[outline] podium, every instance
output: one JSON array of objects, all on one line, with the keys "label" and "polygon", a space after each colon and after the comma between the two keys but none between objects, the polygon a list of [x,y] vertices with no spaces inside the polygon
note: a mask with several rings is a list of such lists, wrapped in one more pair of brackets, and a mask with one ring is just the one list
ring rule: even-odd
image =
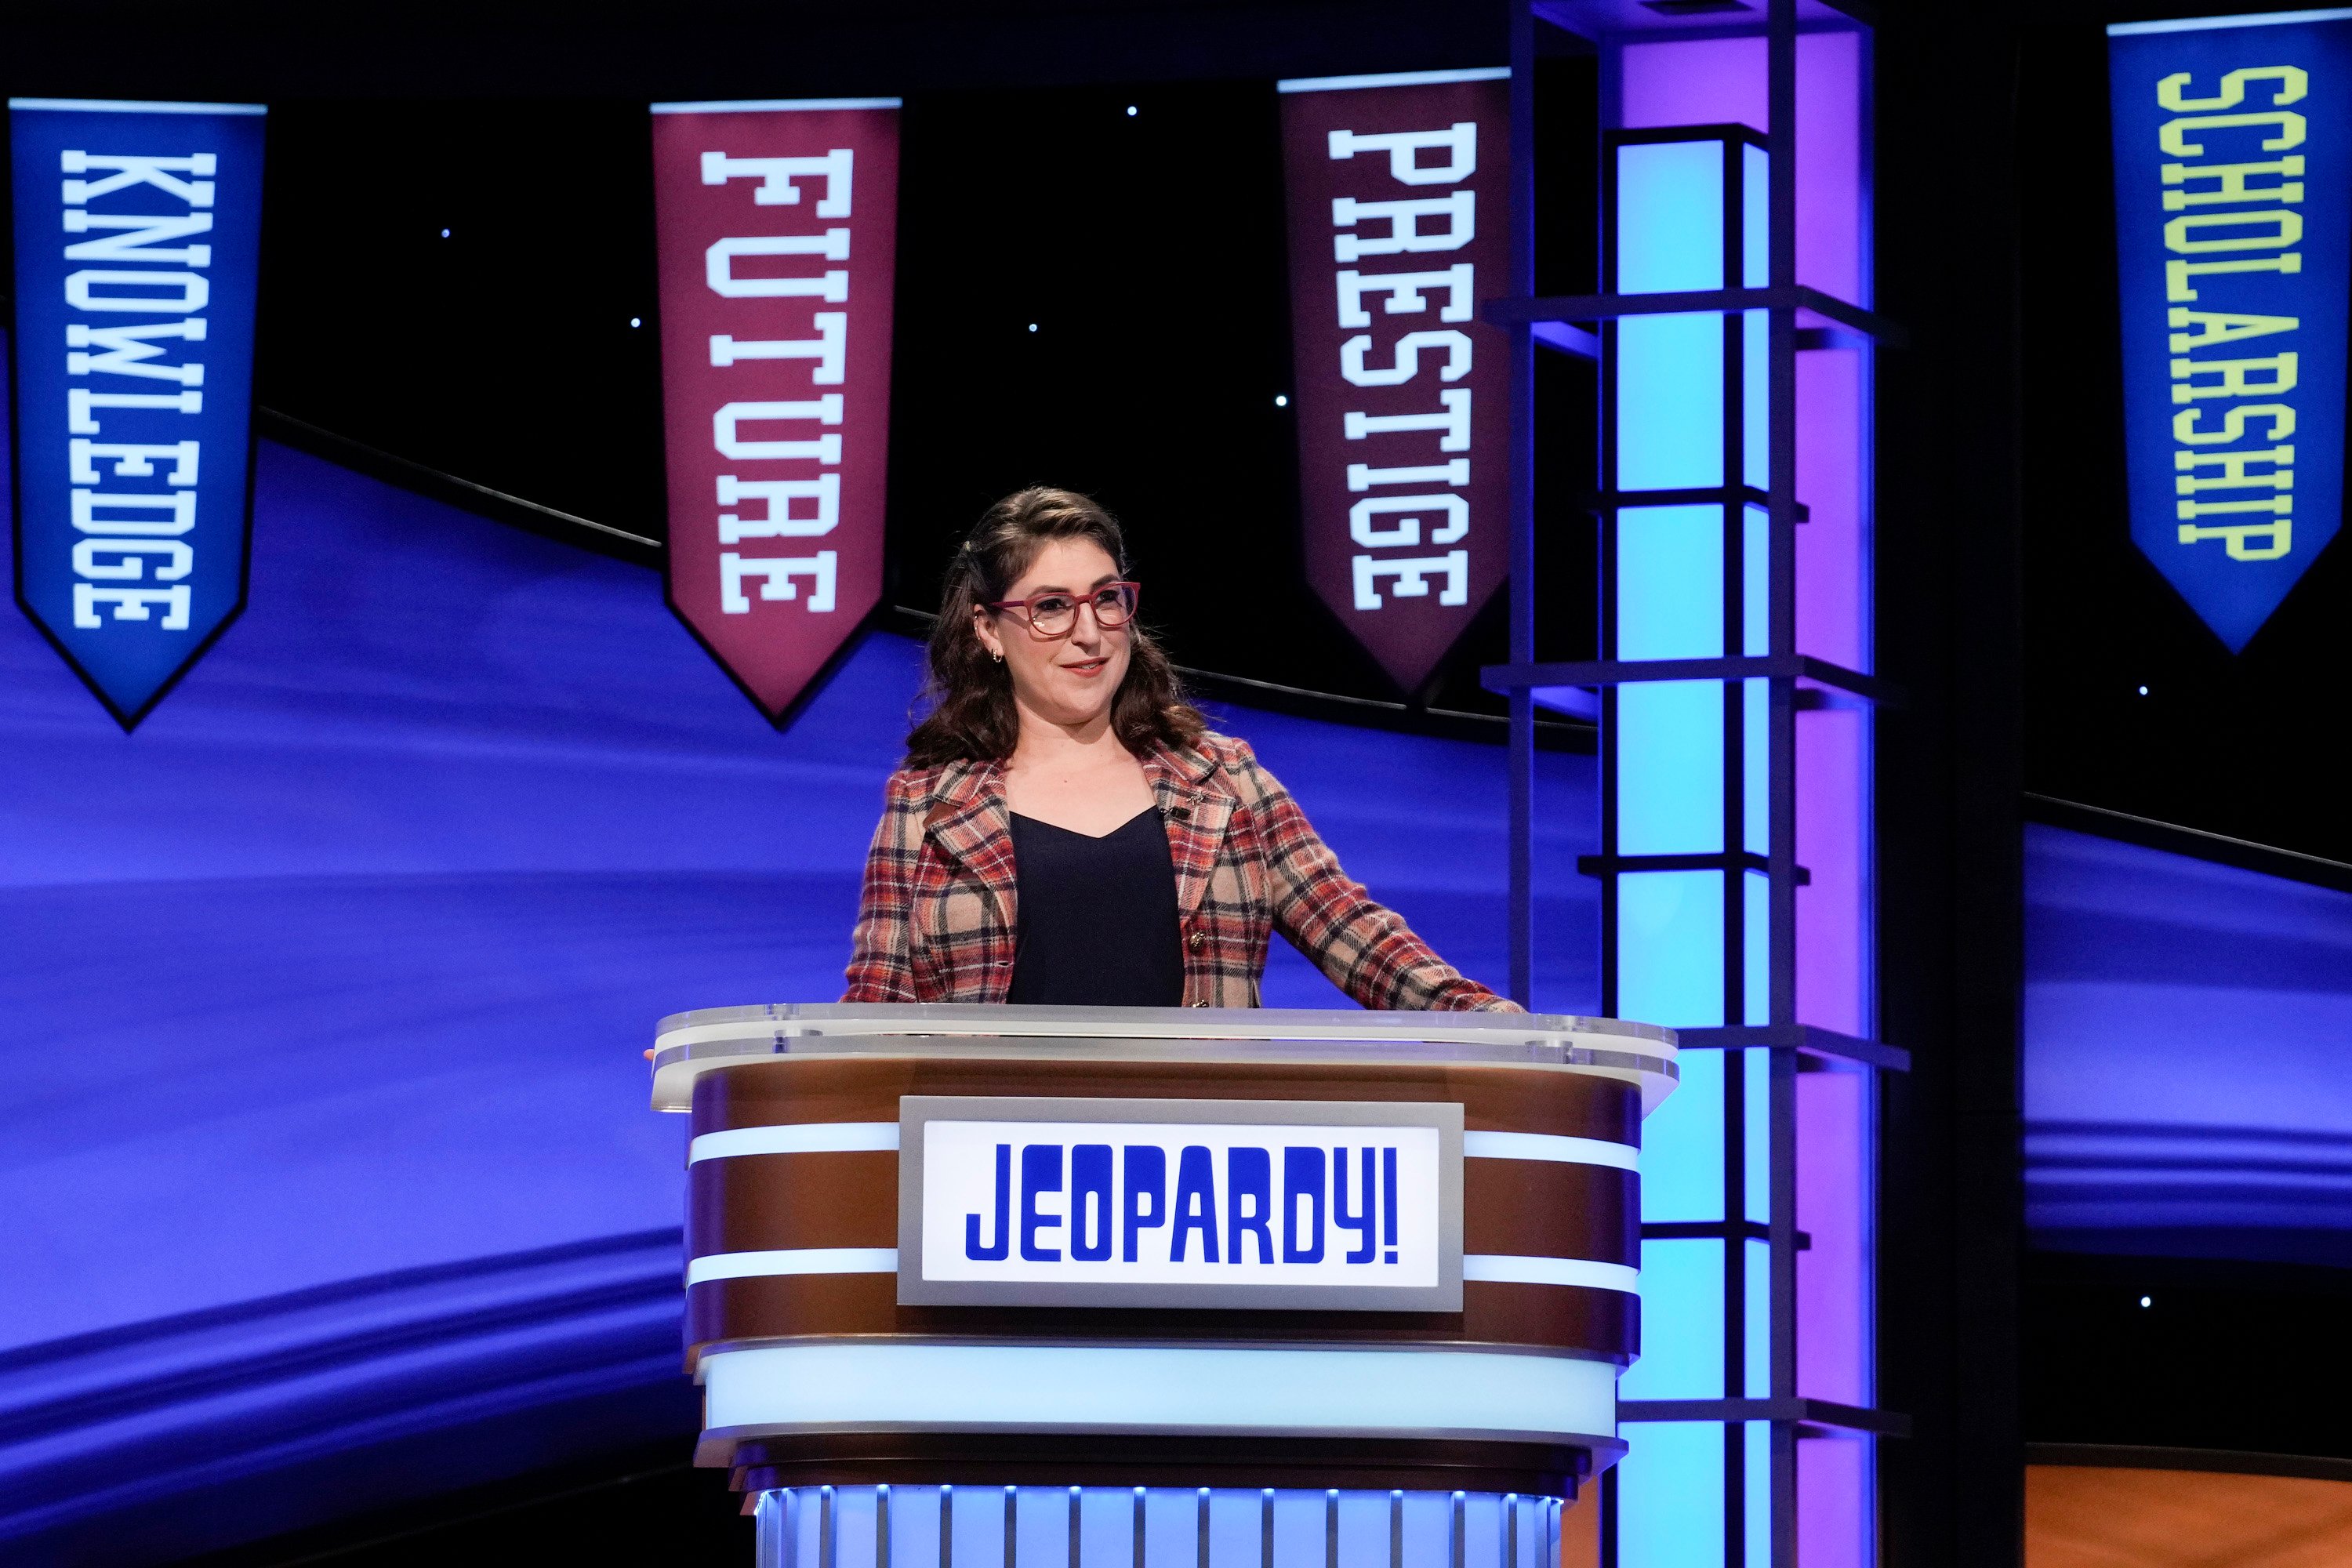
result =
[{"label": "podium", "polygon": [[727,1468],[757,1519],[761,1568],[1528,1568],[1562,1561],[1563,1512],[1616,1457],[1615,1379],[1636,1354],[1640,1125],[1678,1078],[1672,1032],[1610,1019],[1484,1013],[794,1005],[698,1010],[663,1020],[655,1049],[654,1107],[689,1114],[685,1356],[706,1397],[697,1464]]}]

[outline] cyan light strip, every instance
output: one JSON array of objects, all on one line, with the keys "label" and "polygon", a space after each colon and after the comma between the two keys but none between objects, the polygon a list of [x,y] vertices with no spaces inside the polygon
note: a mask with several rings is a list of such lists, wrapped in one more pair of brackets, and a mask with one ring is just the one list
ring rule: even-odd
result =
[{"label": "cyan light strip", "polygon": [[706,1392],[706,1426],[713,1429],[915,1426],[931,1430],[1031,1429],[1392,1435],[1396,1431],[1533,1434],[1555,1437],[1614,1435],[1616,1367],[1609,1363],[1571,1358],[1465,1351],[1139,1345],[1136,1346],[822,1342],[756,1346],[705,1355],[698,1369]]},{"label": "cyan light strip", "polygon": [[1464,1280],[1601,1289],[1639,1294],[1639,1271],[1631,1266],[1592,1260],[1514,1255],[1465,1255],[1463,1260]]},{"label": "cyan light strip", "polygon": [[688,1164],[709,1160],[761,1154],[852,1152],[897,1151],[899,1147],[899,1124],[894,1121],[787,1124],[736,1129],[701,1134],[690,1141]]},{"label": "cyan light strip", "polygon": [[1559,1135],[1472,1131],[1463,1134],[1463,1153],[1465,1158],[1507,1159],[1601,1165],[1639,1173],[1641,1151],[1632,1145],[1607,1141]]},{"label": "cyan light strip", "polygon": [[897,1273],[899,1258],[897,1248],[805,1248],[716,1253],[695,1258],[688,1265],[687,1284],[690,1286],[720,1279],[800,1275],[872,1273]]}]

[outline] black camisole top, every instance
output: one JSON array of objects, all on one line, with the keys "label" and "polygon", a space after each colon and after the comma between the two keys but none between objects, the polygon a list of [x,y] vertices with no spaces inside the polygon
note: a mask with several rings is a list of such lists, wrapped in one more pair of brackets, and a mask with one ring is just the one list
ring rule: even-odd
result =
[{"label": "black camisole top", "polygon": [[1016,862],[1016,959],[1007,1002],[1036,1005],[1177,1006],[1182,1004],[1184,975],[1172,863],[1158,809],[1147,808],[1107,836],[1093,837],[1013,813],[1009,819]]}]

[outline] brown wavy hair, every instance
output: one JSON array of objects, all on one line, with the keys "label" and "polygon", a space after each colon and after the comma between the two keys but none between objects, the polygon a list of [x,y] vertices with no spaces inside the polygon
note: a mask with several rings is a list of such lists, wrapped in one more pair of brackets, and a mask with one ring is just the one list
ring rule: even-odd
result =
[{"label": "brown wavy hair", "polygon": [[[1130,569],[1121,530],[1114,516],[1087,496],[1059,489],[1034,486],[1004,498],[985,510],[948,568],[940,614],[928,647],[926,684],[918,704],[925,712],[907,738],[908,766],[930,766],[956,761],[1001,762],[1011,756],[1018,738],[1019,721],[1008,669],[991,656],[973,630],[973,609],[1003,599],[1050,541],[1091,540],[1109,555],[1123,577]],[[1140,756],[1160,746],[1179,747],[1197,741],[1207,731],[1204,717],[1186,700],[1172,665],[1139,619],[1127,626],[1130,661],[1110,710],[1112,729],[1129,752]]]}]

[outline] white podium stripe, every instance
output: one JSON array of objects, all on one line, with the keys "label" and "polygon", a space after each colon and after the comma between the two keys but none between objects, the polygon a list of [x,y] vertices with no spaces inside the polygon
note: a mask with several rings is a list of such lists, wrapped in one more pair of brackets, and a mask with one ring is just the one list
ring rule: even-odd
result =
[{"label": "white podium stripe", "polygon": [[1585,1259],[1501,1255],[1465,1255],[1463,1259],[1463,1279],[1466,1281],[1500,1282],[1593,1288],[1639,1294],[1637,1269],[1630,1266]]},{"label": "white podium stripe", "polygon": [[688,1286],[720,1279],[794,1275],[882,1273],[895,1274],[898,1268],[897,1248],[811,1248],[717,1253],[690,1259],[687,1268]]},{"label": "white podium stripe", "polygon": [[840,1152],[897,1151],[899,1147],[899,1124],[894,1121],[788,1124],[743,1128],[702,1134],[691,1140],[688,1163],[755,1154]]},{"label": "white podium stripe", "polygon": [[1465,1158],[1489,1158],[1602,1165],[1639,1173],[1639,1150],[1635,1146],[1614,1142],[1560,1135],[1473,1131],[1463,1134],[1463,1152]]},{"label": "white podium stripe", "polygon": [[708,1353],[700,1361],[708,1428],[880,1427],[1226,1433],[1391,1435],[1400,1430],[1489,1435],[1613,1436],[1617,1367],[1609,1362],[1559,1356],[1401,1347],[1263,1348],[1212,1345],[832,1342],[755,1346]]}]

